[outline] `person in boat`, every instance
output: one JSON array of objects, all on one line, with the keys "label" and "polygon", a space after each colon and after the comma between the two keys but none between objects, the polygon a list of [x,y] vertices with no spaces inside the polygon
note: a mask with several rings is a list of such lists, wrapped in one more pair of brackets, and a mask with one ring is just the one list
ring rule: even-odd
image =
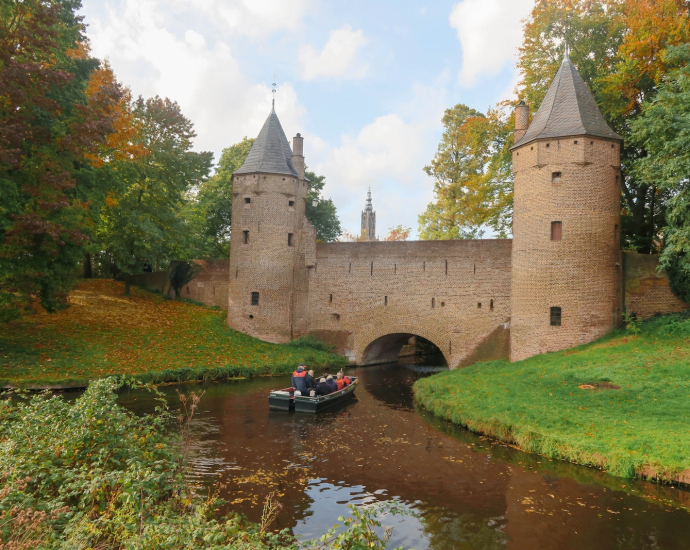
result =
[{"label": "person in boat", "polygon": [[300,364],[297,369],[297,370],[293,372],[292,379],[292,387],[297,391],[304,395],[308,395],[309,388],[308,388],[306,379],[307,375],[308,375],[304,365]]},{"label": "person in boat", "polygon": [[344,389],[346,387],[350,384],[350,380],[346,377],[345,377],[343,372],[341,371],[337,373],[336,380],[337,389],[340,390]]},{"label": "person in boat", "polygon": [[326,384],[327,384],[331,391],[331,393],[334,392],[338,391],[338,387],[336,382],[331,375],[328,375],[326,380]]},{"label": "person in boat", "polygon": [[326,378],[321,378],[318,383],[315,390],[316,396],[322,396],[327,395],[331,393],[331,389],[327,383]]},{"label": "person in boat", "polygon": [[309,391],[317,389],[316,388],[316,380],[314,376],[314,372],[313,370],[309,370],[305,378],[306,384]]}]

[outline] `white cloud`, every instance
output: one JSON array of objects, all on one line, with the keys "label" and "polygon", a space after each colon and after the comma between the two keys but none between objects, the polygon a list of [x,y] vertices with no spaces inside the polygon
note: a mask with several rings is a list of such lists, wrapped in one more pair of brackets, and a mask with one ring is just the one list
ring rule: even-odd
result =
[{"label": "white cloud", "polygon": [[476,84],[478,75],[484,74],[495,75],[503,69],[507,62],[514,60],[523,35],[523,26],[521,21],[528,16],[534,4],[534,0],[463,0],[454,6],[449,18],[450,24],[456,31],[462,47],[463,63],[459,77],[461,85],[470,87]]},{"label": "white cloud", "polygon": [[303,68],[302,77],[306,80],[312,80],[320,76],[334,78],[357,79],[364,77],[369,66],[359,59],[357,55],[361,47],[366,44],[367,40],[361,30],[353,30],[351,26],[346,24],[340,29],[331,31],[328,41],[320,52],[316,51],[313,45],[306,45],[299,51],[299,57]]},{"label": "white cloud", "polygon": [[[219,40],[213,41],[194,30],[188,29],[179,37],[166,28],[163,14],[166,3],[162,0],[123,0],[116,9],[109,10],[104,18],[90,17],[89,35],[94,55],[110,61],[120,81],[131,85],[133,93],[148,97],[156,95],[169,97],[179,103],[184,114],[194,122],[197,135],[196,150],[213,150],[217,162],[222,149],[240,140],[245,136],[254,137],[260,129],[270,110],[271,92],[268,86],[256,83],[244,74],[228,43]],[[277,90],[276,107],[287,132],[289,128],[299,128],[305,111],[298,103],[296,93],[291,84],[281,84]],[[248,17],[259,17],[262,8],[271,2],[258,2]],[[179,0],[170,5],[170,10],[184,3],[191,5],[189,1]],[[201,4],[215,4],[207,0],[201,0]],[[237,7],[242,2],[229,5]]]},{"label": "white cloud", "polygon": [[[384,237],[389,228],[401,224],[412,228],[415,236],[417,232],[417,217],[433,196],[433,183],[423,171],[423,166],[429,163],[433,156],[440,131],[440,120],[446,100],[444,91],[430,87],[414,85],[410,102],[397,105],[397,112],[378,117],[364,127],[355,135],[342,135],[338,146],[329,148],[325,157],[319,158],[315,166],[316,172],[327,176],[327,185],[324,190],[325,196],[334,200],[345,229],[355,234],[359,234],[359,212],[363,209],[367,187],[371,184],[374,208],[377,212],[377,232],[379,237]],[[305,142],[306,155],[310,154],[308,138]]]}]

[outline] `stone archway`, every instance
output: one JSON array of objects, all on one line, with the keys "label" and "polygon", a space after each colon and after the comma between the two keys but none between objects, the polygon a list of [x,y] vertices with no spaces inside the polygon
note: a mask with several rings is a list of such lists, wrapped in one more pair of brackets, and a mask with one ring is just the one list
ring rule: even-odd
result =
[{"label": "stone archway", "polygon": [[451,358],[447,352],[442,349],[434,339],[423,333],[425,331],[409,330],[410,329],[397,332],[389,330],[382,334],[369,338],[367,343],[363,343],[357,354],[357,363],[361,365],[369,365],[396,362],[402,348],[412,337],[417,336],[421,337],[435,345],[446,361],[449,365]]}]

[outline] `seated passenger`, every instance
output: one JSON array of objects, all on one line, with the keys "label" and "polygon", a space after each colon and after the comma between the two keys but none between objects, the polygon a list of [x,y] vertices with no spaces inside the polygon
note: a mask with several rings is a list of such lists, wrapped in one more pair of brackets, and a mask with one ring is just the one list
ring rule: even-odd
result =
[{"label": "seated passenger", "polygon": [[316,387],[316,395],[318,396],[322,396],[327,395],[331,393],[331,390],[327,383],[325,378],[321,378],[319,382]]},{"label": "seated passenger", "polygon": [[292,376],[292,385],[294,389],[304,395],[308,395],[309,388],[307,386],[306,379],[307,373],[304,365],[299,365],[297,369]]},{"label": "seated passenger", "polygon": [[341,371],[337,373],[336,382],[338,391],[343,389],[349,385],[349,379],[347,379]]},{"label": "seated passenger", "polygon": [[338,375],[342,375],[343,379],[347,385],[351,384],[351,380],[346,376],[342,370],[341,369],[338,373]]},{"label": "seated passenger", "polygon": [[333,392],[338,391],[338,387],[335,381],[331,375],[328,375],[327,380],[326,378],[326,383],[331,390],[331,392]]},{"label": "seated passenger", "polygon": [[306,377],[305,376],[305,380],[308,390],[314,390],[316,387],[316,382],[314,376],[314,372],[313,370],[309,370]]}]

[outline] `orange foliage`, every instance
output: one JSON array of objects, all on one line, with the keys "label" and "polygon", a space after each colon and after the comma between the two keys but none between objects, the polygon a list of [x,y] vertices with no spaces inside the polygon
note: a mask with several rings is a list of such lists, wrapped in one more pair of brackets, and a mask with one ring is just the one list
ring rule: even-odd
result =
[{"label": "orange foliage", "polygon": [[639,110],[640,104],[645,98],[645,90],[659,83],[666,72],[664,50],[668,47],[690,41],[690,21],[688,4],[683,0],[623,0],[621,14],[627,31],[618,52],[619,57],[622,61],[618,71],[609,78],[607,83],[623,95],[627,99],[626,113]]}]

